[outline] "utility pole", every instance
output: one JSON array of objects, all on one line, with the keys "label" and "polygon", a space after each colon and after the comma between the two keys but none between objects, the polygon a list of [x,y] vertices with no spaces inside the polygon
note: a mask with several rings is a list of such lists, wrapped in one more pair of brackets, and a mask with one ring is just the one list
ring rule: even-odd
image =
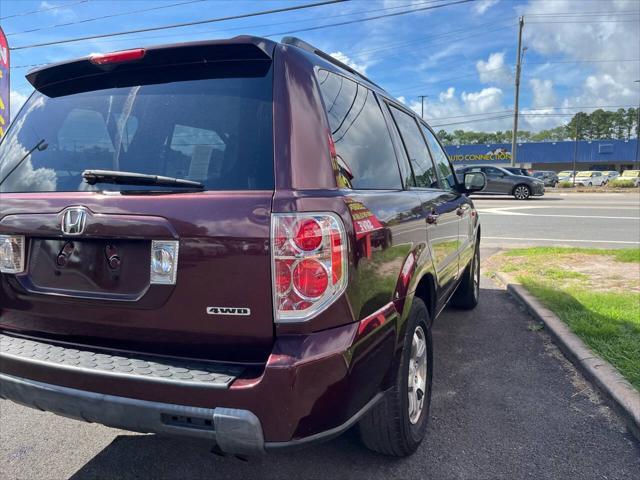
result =
[{"label": "utility pole", "polygon": [[519,16],[519,23],[518,45],[517,54],[517,62],[515,76],[515,92],[514,115],[512,138],[511,167],[516,165],[517,145],[518,116],[519,114],[519,95],[522,54],[522,35],[524,24],[524,16]]},{"label": "utility pole", "polygon": [[576,169],[577,157],[578,145],[579,125],[580,117],[576,115],[575,118],[576,121],[575,132],[574,153],[573,158],[573,168],[572,166],[573,174],[572,176],[573,180],[573,187],[575,187],[576,175]]},{"label": "utility pole", "polygon": [[429,95],[420,95],[419,97],[421,100],[421,118],[424,119],[424,99],[429,97],[427,96]]}]

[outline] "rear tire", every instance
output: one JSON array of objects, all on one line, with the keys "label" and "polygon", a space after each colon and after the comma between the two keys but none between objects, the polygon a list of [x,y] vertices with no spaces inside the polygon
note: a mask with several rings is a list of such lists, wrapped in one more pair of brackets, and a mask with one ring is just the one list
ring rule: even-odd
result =
[{"label": "rear tire", "polygon": [[465,270],[460,283],[450,302],[453,307],[465,310],[470,310],[476,307],[478,303],[480,290],[479,286],[480,280],[480,261],[479,242],[477,242],[472,260]]},{"label": "rear tire", "polygon": [[529,186],[524,184],[520,184],[513,188],[513,196],[518,200],[526,200],[530,198],[531,194],[531,190]]},{"label": "rear tire", "polygon": [[[405,457],[415,452],[426,434],[431,400],[432,370],[432,341],[429,314],[423,301],[415,296],[408,319],[401,358],[396,373],[393,387],[387,391],[383,399],[360,420],[358,427],[361,438],[366,447],[381,454],[398,457]],[[420,348],[424,349],[421,355]]]}]

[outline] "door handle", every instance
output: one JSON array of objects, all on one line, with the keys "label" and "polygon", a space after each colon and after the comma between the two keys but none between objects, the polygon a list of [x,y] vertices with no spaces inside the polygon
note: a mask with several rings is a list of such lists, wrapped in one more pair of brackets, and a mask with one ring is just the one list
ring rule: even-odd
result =
[{"label": "door handle", "polygon": [[437,224],[437,219],[438,221],[439,214],[435,212],[432,212],[426,216],[426,223],[432,225]]}]

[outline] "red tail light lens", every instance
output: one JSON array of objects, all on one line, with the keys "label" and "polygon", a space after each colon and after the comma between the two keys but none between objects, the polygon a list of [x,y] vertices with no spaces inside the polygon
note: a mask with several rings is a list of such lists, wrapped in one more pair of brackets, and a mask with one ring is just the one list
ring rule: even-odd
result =
[{"label": "red tail light lens", "polygon": [[317,249],[322,242],[322,231],[320,226],[315,219],[305,219],[298,222],[296,226],[296,232],[293,239],[295,244],[303,251],[312,251]]},{"label": "red tail light lens", "polygon": [[318,261],[314,259],[302,259],[295,267],[293,273],[293,285],[297,292],[301,297],[313,300],[320,298],[327,289],[329,284],[327,272],[322,264]]},{"label": "red tail light lens", "polygon": [[334,302],[345,290],[347,282],[347,246],[345,229],[340,218],[332,213],[311,213],[281,214],[272,214],[272,223],[271,236],[275,321],[284,322],[303,321],[311,318]]},{"label": "red tail light lens", "polygon": [[95,65],[102,65],[126,62],[142,59],[146,53],[146,49],[133,49],[131,50],[126,50],[122,51],[90,55],[89,61]]}]

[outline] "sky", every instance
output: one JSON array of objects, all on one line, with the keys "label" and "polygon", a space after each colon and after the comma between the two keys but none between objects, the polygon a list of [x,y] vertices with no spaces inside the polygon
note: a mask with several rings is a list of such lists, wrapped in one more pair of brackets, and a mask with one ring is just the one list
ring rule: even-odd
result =
[{"label": "sky", "polygon": [[[12,118],[32,91],[24,76],[33,65],[55,62],[91,54],[167,43],[231,37],[245,33],[279,40],[285,33],[295,35],[354,67],[420,114],[422,107],[420,95],[424,95],[424,117],[435,129],[491,131],[512,129],[514,101],[514,76],[517,53],[518,17],[524,15],[523,45],[524,51],[520,98],[520,129],[537,131],[566,123],[572,113],[603,108],[611,110],[639,105],[640,97],[640,43],[640,0],[479,0],[444,6],[457,0],[354,0],[294,11],[193,26],[11,51],[11,102]],[[199,0],[0,0],[0,23],[12,48],[59,40],[228,16],[318,2],[314,0],[251,1]]]}]

